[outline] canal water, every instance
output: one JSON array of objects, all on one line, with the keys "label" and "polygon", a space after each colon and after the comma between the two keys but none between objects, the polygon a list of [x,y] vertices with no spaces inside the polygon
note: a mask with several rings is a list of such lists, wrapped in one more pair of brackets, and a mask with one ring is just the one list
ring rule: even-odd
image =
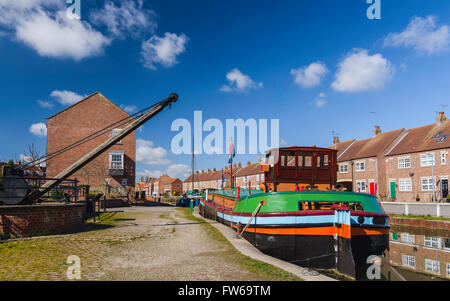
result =
[{"label": "canal water", "polygon": [[[389,250],[382,259],[381,270],[381,280],[388,281],[443,281],[450,280],[450,231],[441,229],[435,229],[391,224],[389,239]],[[357,279],[363,281],[368,280],[366,274],[368,266],[358,268]]]}]

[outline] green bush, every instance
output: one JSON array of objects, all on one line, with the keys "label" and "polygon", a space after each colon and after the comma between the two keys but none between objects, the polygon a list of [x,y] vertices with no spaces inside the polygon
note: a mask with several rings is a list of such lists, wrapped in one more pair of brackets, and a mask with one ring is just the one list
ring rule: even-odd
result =
[{"label": "green bush", "polygon": [[52,200],[60,200],[64,199],[64,192],[61,190],[55,190],[50,192],[50,196]]}]

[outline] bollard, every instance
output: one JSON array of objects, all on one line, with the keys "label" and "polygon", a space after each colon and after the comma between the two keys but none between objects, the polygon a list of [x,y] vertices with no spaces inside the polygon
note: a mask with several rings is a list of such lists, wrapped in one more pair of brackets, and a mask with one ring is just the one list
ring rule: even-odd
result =
[{"label": "bollard", "polygon": [[439,217],[441,216],[440,204],[438,202],[436,205],[436,216]]},{"label": "bollard", "polygon": [[409,204],[407,203],[405,203],[405,215],[409,215]]}]

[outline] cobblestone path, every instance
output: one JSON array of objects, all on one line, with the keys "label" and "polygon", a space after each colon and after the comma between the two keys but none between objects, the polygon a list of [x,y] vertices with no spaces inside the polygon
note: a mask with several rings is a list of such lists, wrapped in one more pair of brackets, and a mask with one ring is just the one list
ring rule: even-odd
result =
[{"label": "cobblestone path", "polygon": [[235,260],[236,252],[228,243],[210,234],[205,226],[191,219],[184,209],[169,207],[130,207],[119,213],[109,213],[102,225],[91,226],[79,233],[31,238],[5,242],[0,244],[0,280],[68,280],[66,273],[69,266],[66,262],[69,255],[77,255],[81,260],[81,280],[269,280],[273,278],[244,267]]}]

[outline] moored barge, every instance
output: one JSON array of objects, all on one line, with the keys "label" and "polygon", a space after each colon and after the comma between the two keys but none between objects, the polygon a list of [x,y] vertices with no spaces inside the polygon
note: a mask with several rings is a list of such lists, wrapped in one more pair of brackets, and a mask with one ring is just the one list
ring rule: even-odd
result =
[{"label": "moored barge", "polygon": [[[213,219],[231,227],[264,253],[301,266],[322,269],[334,269],[343,274],[355,279],[357,266],[366,264],[369,257],[383,255],[388,246],[389,218],[384,212],[375,195],[342,191],[336,191],[335,158],[336,154],[334,150],[313,148],[289,148],[289,151],[277,150],[279,158],[271,163],[265,174],[266,181],[264,191],[226,190],[210,193],[200,202],[200,214],[207,218]],[[289,165],[300,170],[289,170],[294,175],[290,180],[285,177],[284,182],[293,182],[296,186],[309,184],[307,190],[299,191],[279,191],[280,177],[286,164],[288,155],[294,160]],[[309,172],[304,170],[305,165],[299,167],[299,162],[304,163],[304,156],[310,156],[311,164]],[[319,190],[314,187],[317,183],[328,190]],[[320,168],[321,176],[317,177],[317,169],[312,166]],[[307,175],[308,180],[300,175]],[[319,159],[324,163],[321,167]],[[307,181],[312,178],[316,181]]]}]

